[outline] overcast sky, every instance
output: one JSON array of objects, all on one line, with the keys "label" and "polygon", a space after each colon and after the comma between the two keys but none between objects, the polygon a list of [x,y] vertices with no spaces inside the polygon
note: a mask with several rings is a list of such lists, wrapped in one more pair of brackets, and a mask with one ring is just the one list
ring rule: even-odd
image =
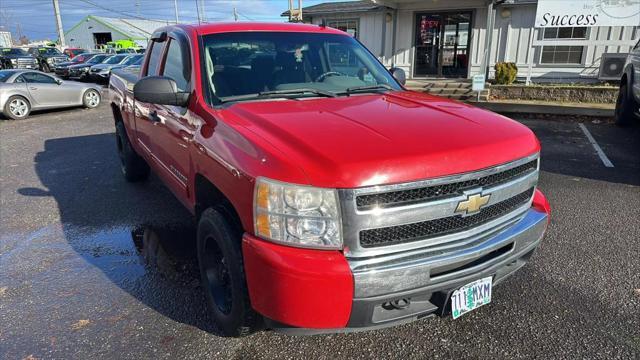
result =
[{"label": "overcast sky", "polygon": [[[173,0],[59,0],[64,30],[69,29],[87,15],[94,15],[123,18],[136,16],[152,19],[175,19]],[[14,38],[18,38],[18,23],[22,31],[30,40],[53,39],[57,38],[52,0],[0,0],[0,26],[11,31]],[[279,15],[288,8],[288,0],[205,0],[205,10],[208,21],[233,21],[233,7],[235,6],[241,20],[246,21],[285,21]],[[179,17],[181,22],[197,22],[196,0],[178,0]],[[303,6],[308,6],[323,2],[328,2],[336,0],[303,0]]]}]

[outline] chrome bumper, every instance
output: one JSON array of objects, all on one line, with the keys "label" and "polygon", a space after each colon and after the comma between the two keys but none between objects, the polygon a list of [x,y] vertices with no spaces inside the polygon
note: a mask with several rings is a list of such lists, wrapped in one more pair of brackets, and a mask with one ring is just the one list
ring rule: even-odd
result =
[{"label": "chrome bumper", "polygon": [[442,253],[434,253],[414,251],[402,255],[394,254],[387,259],[383,256],[370,259],[360,259],[349,262],[354,276],[354,298],[366,298],[399,293],[417,289],[443,289],[474,280],[487,273],[496,273],[495,284],[503,277],[504,268],[508,266],[509,274],[523,265],[527,261],[517,262],[521,257],[531,252],[539,243],[547,228],[547,214],[531,208],[514,223],[493,234],[486,236],[473,246],[464,248],[457,251]]}]

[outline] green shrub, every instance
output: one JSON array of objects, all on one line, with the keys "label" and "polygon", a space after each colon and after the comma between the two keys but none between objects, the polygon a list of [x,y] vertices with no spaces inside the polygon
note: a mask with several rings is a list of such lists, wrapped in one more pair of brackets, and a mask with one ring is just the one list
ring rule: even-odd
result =
[{"label": "green shrub", "polygon": [[512,84],[516,80],[518,69],[515,63],[511,62],[500,62],[495,64],[494,68],[496,72],[495,73],[495,79],[497,84],[505,85]]}]

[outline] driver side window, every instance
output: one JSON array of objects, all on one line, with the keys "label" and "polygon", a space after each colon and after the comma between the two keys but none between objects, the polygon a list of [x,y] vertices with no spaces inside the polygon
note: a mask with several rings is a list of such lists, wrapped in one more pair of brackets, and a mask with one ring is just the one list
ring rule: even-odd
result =
[{"label": "driver side window", "polygon": [[49,76],[37,73],[26,73],[22,75],[28,84],[29,83],[51,84],[55,84],[57,83],[55,79]]}]

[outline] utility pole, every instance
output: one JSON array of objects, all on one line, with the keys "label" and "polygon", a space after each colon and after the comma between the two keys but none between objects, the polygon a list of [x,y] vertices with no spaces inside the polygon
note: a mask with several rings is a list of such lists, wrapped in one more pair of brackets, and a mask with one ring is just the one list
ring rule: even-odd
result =
[{"label": "utility pole", "polygon": [[200,18],[199,22],[207,22],[206,12],[205,7],[204,0],[199,0],[198,3],[198,7],[199,5],[198,11]]},{"label": "utility pole", "polygon": [[178,22],[179,24],[178,9],[177,0],[174,0],[175,19],[177,25]]},{"label": "utility pole", "polygon": [[63,28],[61,17],[60,13],[58,0],[53,0],[54,14],[55,14],[57,31],[58,33],[60,43],[60,47],[64,47],[66,45]]}]

